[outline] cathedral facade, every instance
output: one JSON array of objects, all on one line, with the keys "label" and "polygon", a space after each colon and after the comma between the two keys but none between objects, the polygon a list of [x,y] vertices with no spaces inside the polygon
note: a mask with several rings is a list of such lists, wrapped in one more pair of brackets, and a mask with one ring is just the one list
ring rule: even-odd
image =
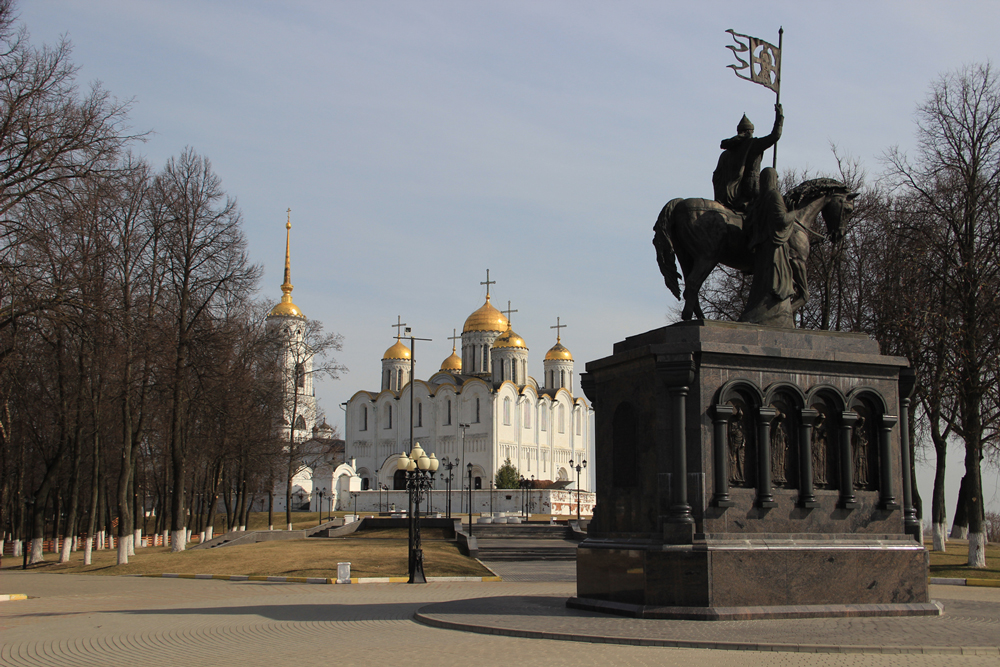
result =
[{"label": "cathedral facade", "polygon": [[[461,355],[455,350],[428,379],[411,379],[411,350],[399,339],[387,349],[381,361],[381,388],[377,391],[357,391],[346,404],[346,458],[353,461],[363,489],[403,489],[402,473],[397,473],[397,459],[412,448],[409,431],[412,418],[414,439],[429,453],[434,453],[442,463],[433,488],[445,489],[446,462],[455,462],[453,490],[468,484],[468,464],[472,463],[472,488],[486,490],[508,457],[524,478],[552,482],[557,489],[576,484],[576,473],[570,464],[591,460],[591,408],[584,398],[573,396],[574,364],[570,351],[561,343],[561,335],[544,356],[541,384],[529,374],[529,352],[526,342],[512,330],[509,319],[492,305],[488,290],[485,303],[466,319],[461,336]],[[580,477],[581,487],[587,489],[587,474]]]}]

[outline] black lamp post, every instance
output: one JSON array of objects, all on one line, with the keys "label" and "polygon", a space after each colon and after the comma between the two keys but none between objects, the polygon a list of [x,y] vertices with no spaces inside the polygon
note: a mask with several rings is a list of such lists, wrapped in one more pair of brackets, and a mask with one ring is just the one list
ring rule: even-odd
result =
[{"label": "black lamp post", "polygon": [[580,502],[580,472],[587,467],[587,461],[585,460],[574,466],[574,462],[570,459],[569,464],[571,469],[575,469],[577,474],[577,515],[578,523],[581,519]]},{"label": "black lamp post", "polygon": [[452,513],[451,490],[451,485],[454,478],[452,470],[460,465],[460,460],[456,457],[452,462],[446,457],[440,462],[446,473],[443,478],[446,484],[447,493],[446,502],[446,510],[447,518],[451,519]]},{"label": "black lamp post", "polygon": [[409,537],[408,546],[409,576],[408,583],[426,583],[423,567],[423,558],[420,535],[419,514],[424,492],[428,491],[433,483],[431,475],[438,469],[439,462],[434,454],[428,456],[417,442],[414,446],[409,455],[402,454],[398,461],[398,469],[404,472],[409,498]]},{"label": "black lamp post", "polygon": [[356,521],[357,519],[357,499],[360,494],[360,492],[350,492],[354,500],[354,517]]},{"label": "black lamp post", "polygon": [[324,493],[325,489],[320,489],[317,493],[319,501],[317,508],[318,512],[318,521],[317,526],[321,525],[323,521],[322,514],[322,508]]},{"label": "black lamp post", "polygon": [[473,469],[473,465],[471,462],[467,464],[469,496],[468,501],[469,525],[469,535],[472,536],[473,530],[473,516],[472,518],[473,510],[472,506],[473,492],[472,494],[473,486],[472,479]]},{"label": "black lamp post", "polygon": [[492,518],[494,513],[493,506],[493,493],[495,486],[495,482],[491,479],[489,483],[490,485],[490,513]]},{"label": "black lamp post", "polygon": [[522,517],[525,517],[525,511],[526,507],[525,496],[527,481],[522,474],[519,479],[520,497],[521,505],[521,509],[520,513]]},{"label": "black lamp post", "polygon": [[328,514],[327,521],[332,520],[332,507],[333,495],[332,490],[328,495]]}]

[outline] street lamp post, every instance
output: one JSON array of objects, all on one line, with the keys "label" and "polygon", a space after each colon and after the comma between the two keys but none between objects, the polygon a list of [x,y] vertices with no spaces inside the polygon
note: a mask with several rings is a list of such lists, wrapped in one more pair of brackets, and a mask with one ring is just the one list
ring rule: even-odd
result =
[{"label": "street lamp post", "polygon": [[447,493],[446,504],[446,510],[447,518],[451,518],[452,514],[451,485],[454,478],[453,469],[460,465],[460,459],[450,460],[446,457],[440,462],[446,473],[443,477],[446,484]]},{"label": "street lamp post", "polygon": [[323,521],[322,516],[322,509],[323,499],[325,490],[325,486],[324,488],[317,491],[318,498],[319,502],[317,507],[318,513],[318,521],[317,526],[321,525]]},{"label": "street lamp post", "polygon": [[585,460],[574,466],[573,460],[569,460],[570,469],[575,469],[577,474],[577,515],[578,523],[581,519],[580,500],[580,472],[587,467],[587,461]]},{"label": "street lamp post", "polygon": [[[468,461],[466,454],[466,432],[467,428],[469,428],[471,424],[467,423],[459,423],[459,427],[461,428],[462,432],[462,460]],[[470,513],[471,511],[471,503],[470,505]],[[456,460],[456,464],[457,462],[460,460]]]},{"label": "street lamp post", "polygon": [[[472,500],[473,496],[472,491],[473,488],[472,483],[473,465],[471,462],[467,464],[469,496],[468,503],[469,525],[469,535],[472,536],[473,530],[473,519],[472,515],[473,511],[472,504]],[[464,437],[464,430],[463,435]]]},{"label": "street lamp post", "polygon": [[351,492],[351,496],[353,497],[354,501],[354,517],[356,521],[357,519],[357,499],[360,494],[360,492],[354,491],[356,492]]},{"label": "street lamp post", "polygon": [[409,583],[426,583],[423,567],[423,556],[421,546],[419,515],[423,493],[431,488],[432,480],[431,476],[438,468],[439,462],[433,452],[429,457],[417,442],[408,456],[404,452],[398,460],[397,466],[400,471],[404,471],[409,498],[409,536],[408,547]]},{"label": "street lamp post", "polygon": [[490,483],[490,512],[491,518],[494,514],[493,505],[493,493],[495,486],[494,480],[490,480],[489,485]]},{"label": "street lamp post", "polygon": [[527,481],[522,474],[519,478],[520,500],[521,504],[520,513],[523,518],[525,515],[525,490]]}]

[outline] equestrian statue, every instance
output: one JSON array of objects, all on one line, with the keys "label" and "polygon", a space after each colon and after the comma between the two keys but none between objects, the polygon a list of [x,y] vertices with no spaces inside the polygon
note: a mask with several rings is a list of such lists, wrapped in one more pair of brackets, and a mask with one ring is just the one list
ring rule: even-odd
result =
[{"label": "equestrian statue", "polygon": [[[700,288],[719,263],[753,276],[751,291],[739,321],[782,327],[794,327],[793,313],[809,300],[806,266],[811,245],[827,238],[836,243],[843,237],[846,222],[853,210],[855,196],[842,182],[824,178],[805,181],[783,195],[778,188],[778,172],[773,168],[760,169],[762,153],[780,139],[783,122],[782,106],[776,103],[774,127],[768,137],[753,138],[753,125],[744,114],[737,127],[737,135],[721,142],[722,153],[713,176],[714,200],[695,198],[670,200],[663,208],[655,224],[653,241],[664,282],[677,299],[683,300],[682,320],[704,319],[699,300]],[[813,222],[821,213],[826,225],[826,235],[813,230]],[[679,286],[682,275],[684,284],[683,295]]]}]

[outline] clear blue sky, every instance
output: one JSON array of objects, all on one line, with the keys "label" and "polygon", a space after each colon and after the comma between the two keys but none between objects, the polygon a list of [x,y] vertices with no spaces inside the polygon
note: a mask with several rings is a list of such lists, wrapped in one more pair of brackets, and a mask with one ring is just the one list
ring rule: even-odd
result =
[{"label": "clear blue sky", "polygon": [[[514,329],[529,343],[531,373],[539,377],[557,315],[568,325],[563,337],[582,372],[584,362],[607,355],[620,338],[672,322],[672,302],[656,267],[650,229],[663,203],[677,196],[709,196],[720,139],[730,136],[744,111],[764,134],[773,120],[773,93],[733,76],[727,27],[776,43],[779,24],[785,28],[782,98],[786,119],[778,166],[832,172],[831,145],[863,162],[873,175],[882,170],[878,158],[890,145],[913,148],[913,110],[937,75],[968,63],[997,60],[1000,4],[993,2],[544,2],[280,2],[173,0],[22,0],[20,14],[37,45],[69,36],[83,83],[99,80],[118,98],[134,98],[134,127],[155,132],[140,150],[158,167],[189,144],[208,158],[242,208],[252,258],[266,267],[262,295],[280,298],[285,210],[291,207],[294,299],[307,315],[344,335],[348,374],[316,391],[331,423],[343,425],[339,404],[360,388],[378,388],[381,353],[390,345],[397,314],[427,339],[417,358],[418,376],[427,377],[451,351],[447,338],[484,299],[485,268],[490,267],[496,304],[512,301]],[[949,465],[949,498],[956,494],[962,462],[956,450]],[[987,476],[986,500],[1000,510],[996,473]],[[929,506],[930,477],[923,474],[921,490]]]}]

